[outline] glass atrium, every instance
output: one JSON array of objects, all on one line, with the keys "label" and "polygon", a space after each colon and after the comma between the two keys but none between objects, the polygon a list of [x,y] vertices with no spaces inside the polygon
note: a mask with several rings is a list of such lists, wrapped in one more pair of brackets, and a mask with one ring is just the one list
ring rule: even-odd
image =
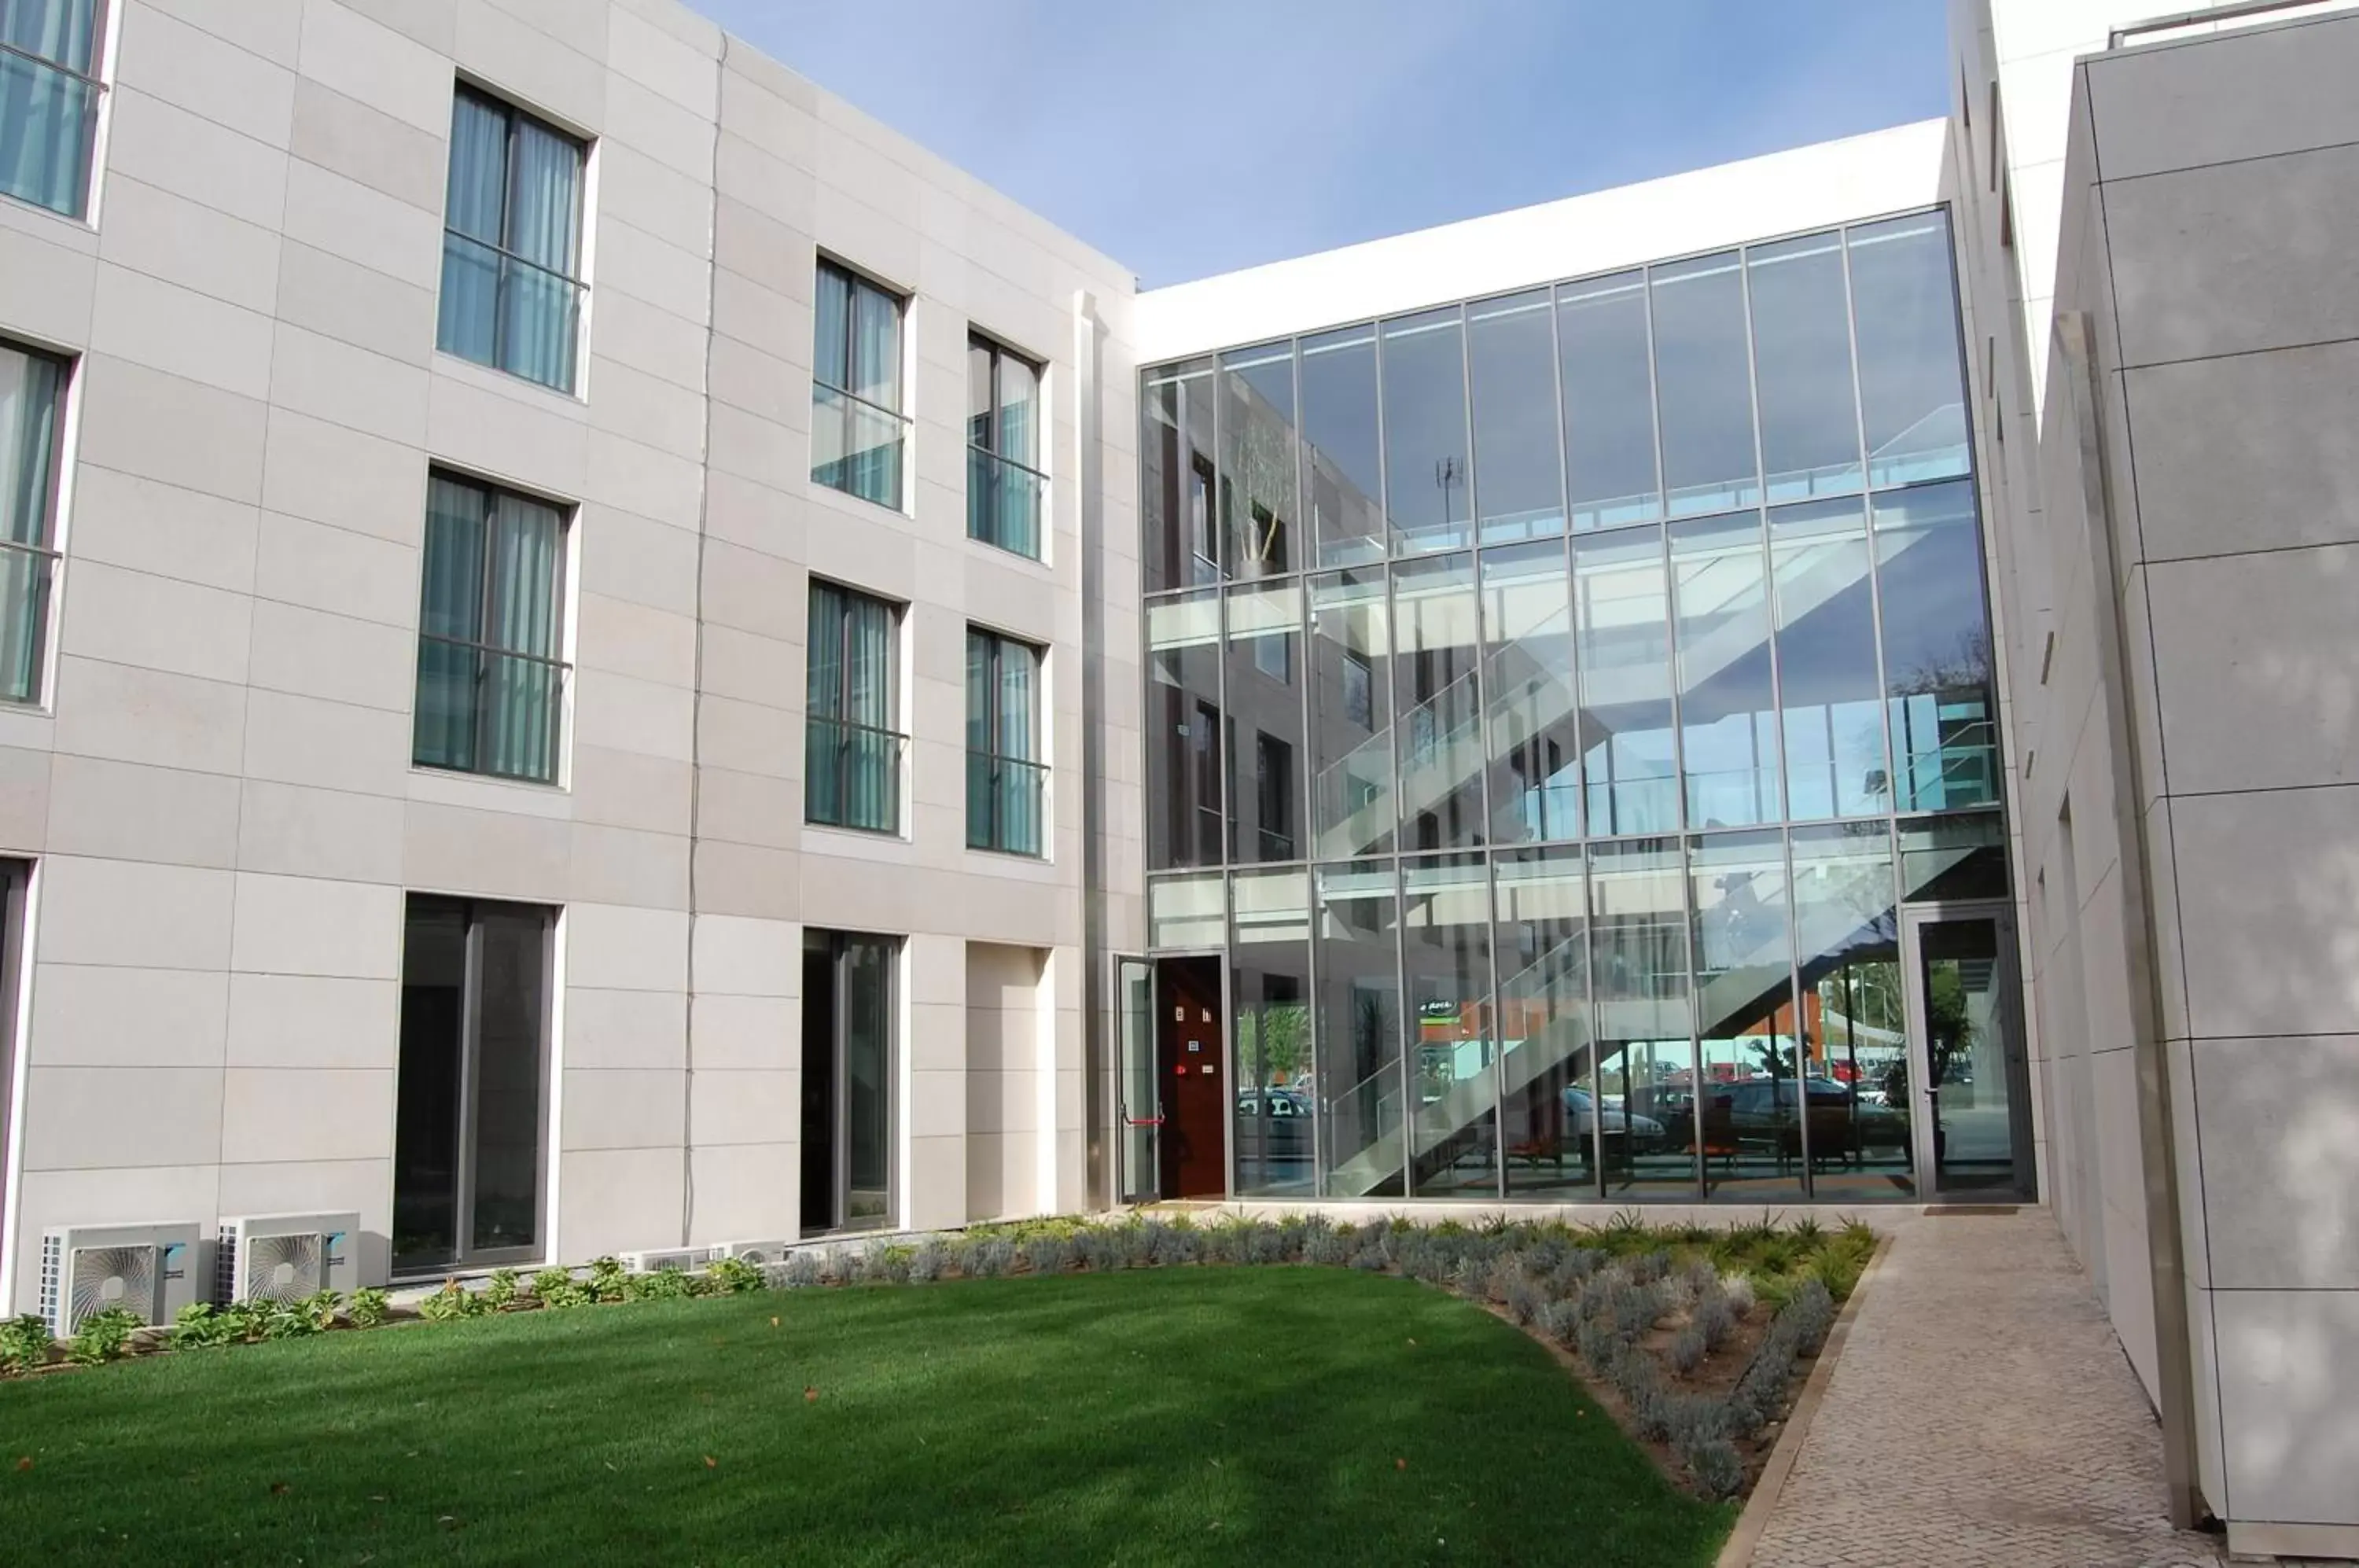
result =
[{"label": "glass atrium", "polygon": [[1144,372],[1142,425],[1150,944],[1158,954],[1218,955],[1225,972],[1230,1191],[1243,1197],[1799,1200],[1912,1196],[1923,1169],[1908,1075],[1926,1073],[1951,1108],[1973,1104],[1976,1029],[1944,1019],[2000,989],[1971,953],[1915,1012],[1947,1045],[1913,1053],[1901,931],[1909,905],[2005,897],[2007,883],[1990,638],[1948,221],[1939,210],[1259,343]]}]

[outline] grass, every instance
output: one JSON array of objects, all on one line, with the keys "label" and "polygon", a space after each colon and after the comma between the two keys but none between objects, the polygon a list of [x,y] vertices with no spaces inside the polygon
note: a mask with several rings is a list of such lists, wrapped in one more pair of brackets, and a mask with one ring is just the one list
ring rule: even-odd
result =
[{"label": "grass", "polygon": [[1351,1564],[1680,1565],[1710,1563],[1734,1514],[1674,1489],[1533,1340],[1458,1299],[1401,1279],[1323,1269],[1204,1269],[787,1292],[509,1316],[178,1356],[0,1385],[0,1532],[9,1561],[336,1563],[546,1561],[948,1565]]}]

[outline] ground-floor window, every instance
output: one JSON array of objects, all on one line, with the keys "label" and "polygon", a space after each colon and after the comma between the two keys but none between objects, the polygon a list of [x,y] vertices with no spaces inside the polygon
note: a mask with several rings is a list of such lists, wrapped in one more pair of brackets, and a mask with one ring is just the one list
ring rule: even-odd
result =
[{"label": "ground-floor window", "polygon": [[802,1234],[894,1227],[897,1210],[894,1181],[896,984],[899,942],[894,938],[810,930],[805,935],[803,997],[800,1218]]},{"label": "ground-floor window", "polygon": [[530,1260],[543,1247],[553,911],[538,907],[413,895],[408,899],[403,960],[395,1164],[393,1267],[397,1274],[455,1266]]}]

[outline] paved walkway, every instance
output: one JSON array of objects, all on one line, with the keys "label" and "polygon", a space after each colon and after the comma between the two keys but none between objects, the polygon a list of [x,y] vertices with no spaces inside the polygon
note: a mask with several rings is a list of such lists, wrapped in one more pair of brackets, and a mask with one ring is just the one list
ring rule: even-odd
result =
[{"label": "paved walkway", "polygon": [[1797,1461],[1752,1559],[1754,1568],[2212,1568],[2222,1559],[2211,1538],[2176,1533],[2167,1524],[2159,1430],[2090,1284],[2044,1209],[2015,1214],[1931,1216],[1901,1227],[1868,1287]]}]

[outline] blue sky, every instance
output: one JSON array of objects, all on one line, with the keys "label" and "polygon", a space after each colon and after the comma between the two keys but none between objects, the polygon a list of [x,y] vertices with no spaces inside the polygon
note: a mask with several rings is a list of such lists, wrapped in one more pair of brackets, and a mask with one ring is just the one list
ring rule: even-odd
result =
[{"label": "blue sky", "polygon": [[1947,105],[1943,0],[994,0],[988,5],[938,0],[690,0],[722,25],[1132,267],[1148,287],[1941,114]]}]

